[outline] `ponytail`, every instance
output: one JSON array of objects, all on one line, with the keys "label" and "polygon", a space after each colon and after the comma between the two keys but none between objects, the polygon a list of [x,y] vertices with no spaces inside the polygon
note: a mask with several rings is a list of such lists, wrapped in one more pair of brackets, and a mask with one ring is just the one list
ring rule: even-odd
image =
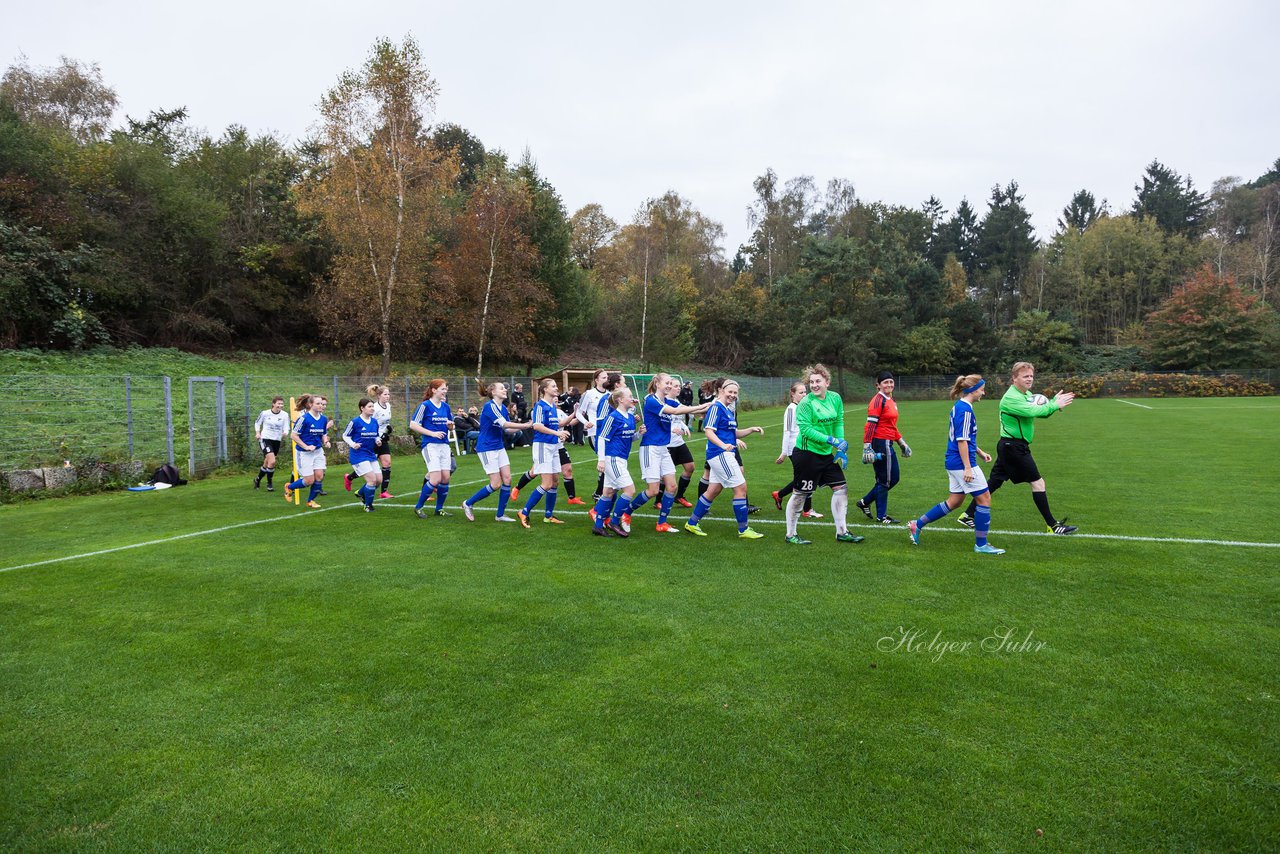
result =
[{"label": "ponytail", "polygon": [[979,383],[983,382],[983,378],[980,374],[958,375],[950,393],[951,400],[956,400]]}]

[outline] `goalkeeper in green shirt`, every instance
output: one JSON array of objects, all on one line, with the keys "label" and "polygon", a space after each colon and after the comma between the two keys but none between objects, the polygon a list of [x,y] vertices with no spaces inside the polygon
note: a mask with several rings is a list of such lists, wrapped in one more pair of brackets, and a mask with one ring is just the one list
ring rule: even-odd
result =
[{"label": "goalkeeper in green shirt", "polygon": [[[1076,532],[1078,528],[1054,517],[1050,510],[1045,482],[1032,456],[1030,446],[1033,438],[1035,418],[1047,418],[1070,405],[1074,399],[1074,393],[1059,391],[1052,400],[1031,394],[1036,369],[1030,362],[1017,362],[1012,366],[1011,383],[1001,400],[999,408],[1000,436],[997,446],[997,459],[989,477],[989,489],[992,494],[1005,482],[1030,483],[1034,502],[1045,521],[1050,533],[1064,535]],[[974,527],[973,515],[977,504],[973,502],[957,520],[970,528]]]},{"label": "goalkeeper in green shirt", "polygon": [[844,406],[839,394],[829,390],[831,377],[827,368],[818,363],[804,372],[810,393],[798,404],[796,414],[798,435],[792,455],[794,476],[793,489],[786,508],[787,543],[801,545],[812,542],[798,536],[798,522],[806,500],[820,487],[829,486],[832,490],[831,512],[838,542],[858,543],[865,538],[849,533],[847,525],[848,492],[844,469],[848,462],[848,444],[844,436]]}]

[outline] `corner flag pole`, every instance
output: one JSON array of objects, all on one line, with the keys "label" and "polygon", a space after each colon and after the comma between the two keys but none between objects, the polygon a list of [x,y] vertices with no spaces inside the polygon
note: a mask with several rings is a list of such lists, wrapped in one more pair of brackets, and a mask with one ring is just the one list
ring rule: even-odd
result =
[{"label": "corner flag pole", "polygon": [[[289,437],[290,452],[292,464],[292,475],[291,482],[298,480],[297,457],[297,451],[296,444],[291,435]],[[296,403],[294,397],[289,397],[290,420],[290,435],[292,431],[293,416],[296,411]],[[295,490],[293,494],[293,498],[295,506],[300,505],[300,496],[301,490]]]}]

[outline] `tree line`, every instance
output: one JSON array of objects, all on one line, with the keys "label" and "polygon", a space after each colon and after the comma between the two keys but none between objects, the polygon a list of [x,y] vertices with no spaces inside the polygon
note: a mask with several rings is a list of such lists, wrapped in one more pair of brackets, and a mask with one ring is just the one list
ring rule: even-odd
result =
[{"label": "tree line", "polygon": [[0,346],[78,349],[107,344],[375,353],[388,373],[395,358],[487,367],[539,364],[582,348],[606,348],[613,358],[668,365],[697,361],[755,373],[778,373],[812,358],[863,373],[887,366],[908,374],[992,370],[1015,354],[1050,370],[1203,369],[1273,366],[1280,351],[1280,160],[1255,179],[1221,178],[1208,193],[1157,159],[1137,179],[1131,204],[1115,208],[1083,188],[1065,203],[1052,236],[1038,238],[1016,180],[994,186],[982,207],[962,198],[952,211],[932,196],[916,209],[863,199],[846,179],[782,178],[769,169],[753,181],[749,240],[727,258],[724,229],[674,190],[652,197],[623,222],[591,203],[570,215],[529,151],[514,159],[455,124],[434,122],[438,86],[413,39],[376,41],[361,67],[347,71],[320,97],[316,132],[295,145],[233,125],[216,138],[191,128],[184,108],[158,110],[111,128],[117,97],[96,66],[65,58],[53,69],[32,68],[23,57],[8,68],[0,87]]}]

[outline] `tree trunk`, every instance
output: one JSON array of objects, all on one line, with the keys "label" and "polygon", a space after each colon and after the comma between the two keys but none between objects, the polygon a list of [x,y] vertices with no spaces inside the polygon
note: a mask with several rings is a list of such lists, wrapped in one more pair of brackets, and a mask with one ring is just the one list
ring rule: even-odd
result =
[{"label": "tree trunk", "polygon": [[496,254],[497,228],[495,227],[490,236],[490,265],[487,277],[485,296],[482,313],[481,327],[478,350],[478,356],[476,374],[477,382],[482,377],[483,353],[487,323],[487,317],[494,276],[496,268]]}]

